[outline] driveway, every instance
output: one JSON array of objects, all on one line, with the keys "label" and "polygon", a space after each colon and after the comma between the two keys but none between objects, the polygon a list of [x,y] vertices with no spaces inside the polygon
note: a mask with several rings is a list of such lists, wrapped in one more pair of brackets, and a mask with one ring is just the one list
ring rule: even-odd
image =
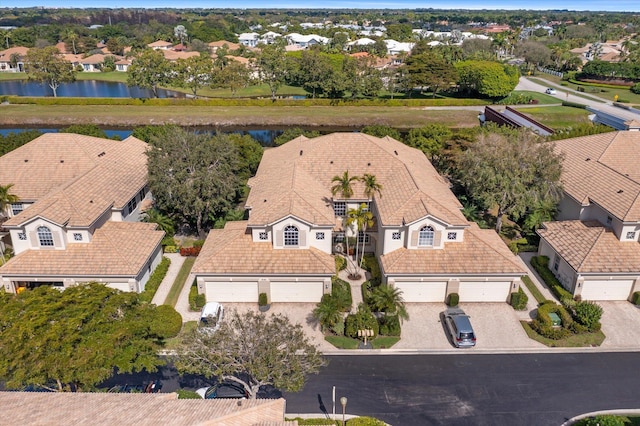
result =
[{"label": "driveway", "polygon": [[606,338],[601,346],[604,349],[630,349],[637,350],[640,339],[640,308],[626,301],[599,301],[598,304],[602,306],[603,310],[603,315],[601,320],[603,333],[605,334]]}]

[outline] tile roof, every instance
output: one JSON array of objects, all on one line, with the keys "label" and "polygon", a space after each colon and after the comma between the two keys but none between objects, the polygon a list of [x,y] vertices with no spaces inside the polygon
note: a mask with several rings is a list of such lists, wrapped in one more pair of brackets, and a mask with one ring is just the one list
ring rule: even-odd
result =
[{"label": "tile roof", "polygon": [[81,425],[88,424],[109,426],[119,424],[129,424],[143,426],[169,425],[176,426],[246,426],[263,424],[284,425],[285,399],[264,399],[244,400],[238,405],[238,400],[226,399],[209,400],[187,399],[177,399],[177,394],[69,393],[7,392],[0,392],[0,404],[3,408],[2,420],[3,424],[20,425]]},{"label": "tile roof", "polygon": [[21,56],[22,57],[26,56],[29,50],[30,49],[26,47],[16,46],[8,49],[2,50],[0,52],[0,61],[6,62],[10,61],[11,55],[13,54],[17,54]]},{"label": "tile roof", "polygon": [[546,222],[542,228],[538,230],[538,234],[578,273],[620,273],[631,272],[638,275],[640,269],[640,244],[634,241],[626,242],[620,242],[611,229],[603,226],[597,221],[575,221]]},{"label": "tile roof", "polygon": [[168,47],[172,46],[172,43],[167,41],[161,40],[157,40],[157,41],[147,44],[147,46],[152,48],[155,47]]},{"label": "tile roof", "polygon": [[335,262],[333,257],[315,248],[303,249],[274,249],[271,242],[253,242],[251,234],[247,232],[247,221],[239,221],[237,222],[228,222],[224,229],[217,229],[211,230],[192,269],[192,273],[207,274],[287,274],[310,275],[324,275],[329,276],[335,274]]},{"label": "tile roof", "polygon": [[[332,225],[335,221],[332,206],[331,181],[333,177],[347,171],[353,176],[361,176],[366,173],[375,175],[382,187],[382,196],[374,195],[380,223],[384,226],[412,222],[428,215],[434,216],[452,225],[467,225],[468,223],[460,211],[461,205],[449,189],[449,185],[435,170],[423,153],[389,137],[379,138],[361,133],[334,133],[311,139],[301,136],[280,147],[265,151],[256,176],[249,181],[251,188],[246,207],[252,208],[248,225],[263,225],[272,223],[290,214],[310,223]],[[365,200],[363,183],[355,182],[353,200]]]},{"label": "tile roof", "polygon": [[25,201],[39,201],[6,222],[4,226],[18,226],[37,216],[42,216],[56,223],[72,226],[88,226],[110,206],[120,210],[147,183],[146,154],[147,144],[133,137],[129,137],[123,141],[117,141],[74,134],[43,134],[29,143],[0,157],[0,184],[13,183],[12,192]]},{"label": "tile roof", "polygon": [[156,225],[152,223],[130,222],[117,222],[109,221],[95,231],[91,241],[87,243],[68,243],[65,250],[46,249],[34,250],[27,250],[17,255],[0,268],[0,276],[58,276],[62,277],[75,276],[86,276],[90,277],[107,276],[121,276],[134,277],[145,267],[150,255],[159,245],[164,235],[164,231],[156,230]]},{"label": "tile roof", "polygon": [[620,131],[555,141],[555,150],[564,154],[562,181],[566,193],[584,205],[593,202],[601,206],[622,221],[640,222],[640,169],[638,165],[640,158],[640,132],[634,131]]},{"label": "tile roof", "polygon": [[496,274],[525,275],[525,269],[512,252],[508,248],[494,230],[486,229],[481,229],[474,223],[464,232],[464,243],[445,243],[445,249],[411,249],[401,248],[380,257],[382,269],[386,275],[405,274]]}]

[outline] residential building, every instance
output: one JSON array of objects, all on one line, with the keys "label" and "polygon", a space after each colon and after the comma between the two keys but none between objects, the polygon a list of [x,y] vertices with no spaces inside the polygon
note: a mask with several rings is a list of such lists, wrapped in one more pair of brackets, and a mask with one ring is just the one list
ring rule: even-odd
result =
[{"label": "residential building", "polygon": [[628,300],[635,291],[640,290],[640,175],[637,165],[640,158],[640,131],[619,131],[614,132],[568,139],[555,142],[556,152],[564,154],[562,181],[564,192],[556,222],[547,222],[538,232],[541,238],[539,254],[549,257],[549,267],[567,290],[585,300]]},{"label": "residential building", "polygon": [[[248,221],[229,222],[225,228],[211,231],[191,271],[199,290],[209,301],[230,302],[257,302],[259,293],[266,293],[270,302],[319,302],[323,294],[331,292],[331,277],[336,273],[333,254],[344,253],[347,239],[359,242],[359,249],[379,257],[384,282],[401,289],[406,302],[443,302],[450,293],[459,293],[461,301],[507,301],[511,293],[518,290],[524,267],[493,230],[484,230],[466,220],[461,211],[462,206],[421,151],[407,146],[389,137],[379,138],[359,133],[336,133],[311,139],[303,136],[265,152],[257,173],[249,182],[251,190],[247,200]],[[361,181],[353,182],[353,196],[332,195],[333,178],[348,171],[350,176],[373,175],[382,186],[381,193],[369,198]],[[351,209],[356,209],[363,203],[373,214],[375,223],[364,232],[359,232],[351,226],[345,226],[343,220]]]},{"label": "residential building", "polygon": [[24,72],[24,60],[27,54],[29,49],[25,47],[13,47],[8,49],[0,51],[0,72]]},{"label": "residential building", "polygon": [[147,45],[148,47],[153,49],[156,50],[167,50],[172,49],[173,45],[171,42],[166,41],[162,40],[159,40],[154,42]]},{"label": "residential building", "polygon": [[155,224],[139,223],[141,204],[150,201],[147,183],[146,156],[147,144],[133,137],[118,141],[73,134],[48,133],[0,157],[0,185],[13,184],[12,193],[21,200],[9,206],[4,215],[8,219],[1,224],[5,234],[4,242],[16,255],[0,268],[0,286],[9,292],[16,292],[46,284],[64,288],[80,282],[97,281],[125,291],[143,291],[146,283],[162,256],[161,241],[165,232],[157,230]]},{"label": "residential building", "polygon": [[321,36],[315,34],[303,35],[296,33],[291,33],[285,36],[287,40],[288,44],[296,45],[302,48],[307,48],[314,45],[321,44],[328,44],[330,40],[329,38]]},{"label": "residential building", "polygon": [[254,32],[250,32],[252,33],[243,33],[238,36],[239,43],[245,46],[250,47],[256,47],[260,41],[259,34]]}]

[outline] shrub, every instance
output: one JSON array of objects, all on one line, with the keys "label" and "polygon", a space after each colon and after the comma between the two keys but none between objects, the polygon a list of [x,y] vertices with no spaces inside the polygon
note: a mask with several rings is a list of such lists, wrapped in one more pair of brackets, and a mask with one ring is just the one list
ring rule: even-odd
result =
[{"label": "shrub", "polygon": [[635,94],[640,94],[640,83],[635,83],[630,89],[631,92]]},{"label": "shrub", "polygon": [[155,308],[155,315],[151,327],[159,337],[164,339],[177,336],[182,327],[182,317],[172,306],[166,305],[160,305]]},{"label": "shrub", "polygon": [[516,310],[521,311],[526,309],[528,301],[528,295],[524,292],[522,288],[519,288],[518,292],[511,293],[511,297],[510,302],[512,307]]},{"label": "shrub", "polygon": [[203,239],[198,239],[200,240],[195,240],[193,243],[193,247],[200,248],[204,245],[205,240]]},{"label": "shrub", "polygon": [[165,236],[162,240],[161,245],[164,246],[172,246],[176,247],[179,246],[179,242],[175,240],[172,236]]},{"label": "shrub", "polygon": [[582,109],[586,109],[587,105],[574,102],[566,101],[562,101],[562,106],[578,108]]},{"label": "shrub", "polygon": [[350,287],[349,283],[341,279],[336,276],[332,276],[332,290],[331,295],[334,300],[337,307],[340,311],[347,312],[351,310],[352,303],[351,285]]},{"label": "shrub", "polygon": [[374,338],[378,335],[379,329],[378,323],[375,317],[371,312],[366,304],[362,303],[358,306],[358,310],[355,314],[351,314],[347,316],[345,324],[345,335],[348,337],[360,339],[362,338],[358,336],[358,330],[363,330],[368,329],[373,330],[373,335],[370,339]]},{"label": "shrub", "polygon": [[140,299],[144,302],[150,303],[163,280],[166,275],[168,269],[171,262],[169,258],[163,257],[161,261],[158,265],[145,285],[145,289],[140,295]]},{"label": "shrub", "polygon": [[453,307],[453,306],[457,306],[459,302],[459,294],[457,293],[452,293],[448,296],[447,301],[447,305]]},{"label": "shrub", "polygon": [[176,392],[178,396],[178,399],[201,399],[201,396],[194,391],[187,390],[183,389],[177,389]]},{"label": "shrub", "polygon": [[596,303],[592,301],[580,301],[573,306],[573,311],[575,320],[586,327],[591,331],[598,325],[602,315],[603,311],[602,307]]},{"label": "shrub", "polygon": [[631,424],[628,418],[623,416],[611,415],[598,415],[596,416],[582,419],[575,423],[576,426],[623,426]]},{"label": "shrub", "polygon": [[176,253],[178,250],[176,246],[170,245],[168,245],[164,247],[163,252],[166,253]]},{"label": "shrub", "polygon": [[[536,319],[531,322],[531,328],[544,337],[554,340],[559,340],[567,337],[572,334],[573,321],[571,317],[564,307],[552,301],[544,301],[538,308],[538,314]],[[561,327],[554,327],[551,319],[549,315],[552,312],[557,314],[561,319]]]},{"label": "shrub", "polygon": [[330,328],[333,333],[338,336],[344,336],[345,330],[345,321],[343,317],[340,317],[332,327]]},{"label": "shrub", "polygon": [[381,281],[381,273],[379,264],[378,260],[375,256],[371,255],[365,255],[363,261],[363,268],[369,272],[371,276],[371,280],[374,286],[380,285]]},{"label": "shrub", "polygon": [[361,288],[363,300],[367,305],[370,305],[370,300],[371,294],[373,287],[374,287],[372,282],[370,281],[366,281],[362,283]]},{"label": "shrub", "polygon": [[384,426],[387,424],[380,420],[370,417],[357,417],[350,419],[346,422],[347,426]]},{"label": "shrub", "polygon": [[199,252],[201,251],[201,247],[184,247],[180,248],[180,255],[184,257],[191,256],[195,257],[198,256]]},{"label": "shrub", "polygon": [[640,291],[637,291],[633,293],[632,298],[632,303],[635,305],[640,305]]},{"label": "shrub", "polygon": [[335,257],[336,271],[338,272],[343,270],[346,269],[347,263],[346,259],[344,257],[336,255]]},{"label": "shrub", "polygon": [[266,293],[260,293],[259,296],[258,305],[261,306],[265,306],[268,304],[268,300],[267,295]]},{"label": "shrub", "polygon": [[189,303],[191,311],[197,311],[201,309],[205,305],[206,301],[206,294],[198,294],[198,291],[195,279],[190,289],[189,296]]},{"label": "shrub", "polygon": [[391,336],[401,336],[401,327],[398,315],[392,315],[390,316],[384,315],[379,318],[379,329],[380,335]]},{"label": "shrub", "polygon": [[545,282],[549,288],[560,301],[567,299],[573,299],[573,295],[563,287],[548,267],[549,258],[545,256],[536,256],[531,259],[531,264]]}]

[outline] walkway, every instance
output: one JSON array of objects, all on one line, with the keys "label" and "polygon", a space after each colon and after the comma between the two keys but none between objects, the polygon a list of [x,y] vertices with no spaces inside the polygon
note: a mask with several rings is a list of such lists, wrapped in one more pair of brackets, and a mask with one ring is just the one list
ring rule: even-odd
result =
[{"label": "walkway", "polygon": [[[517,255],[525,268],[530,279],[546,299],[551,300],[556,300],[556,297],[551,292],[538,274],[533,268],[530,263],[531,258],[538,255],[536,252],[524,252]],[[523,311],[516,311],[520,319],[528,321],[535,318],[538,303],[523,282],[521,287],[528,297],[527,309]]]},{"label": "walkway", "polygon": [[349,279],[348,274],[346,270],[339,271],[338,276],[341,279],[350,284],[352,297],[352,308],[351,312],[354,313],[357,311],[359,304],[363,302],[362,291],[361,284],[367,280],[370,274],[365,270],[361,268],[360,273],[361,277],[357,280]]},{"label": "walkway", "polygon": [[181,267],[184,262],[185,258],[178,253],[165,253],[164,256],[170,259],[171,263],[165,276],[154,296],[151,303],[158,305],[163,305]]}]

